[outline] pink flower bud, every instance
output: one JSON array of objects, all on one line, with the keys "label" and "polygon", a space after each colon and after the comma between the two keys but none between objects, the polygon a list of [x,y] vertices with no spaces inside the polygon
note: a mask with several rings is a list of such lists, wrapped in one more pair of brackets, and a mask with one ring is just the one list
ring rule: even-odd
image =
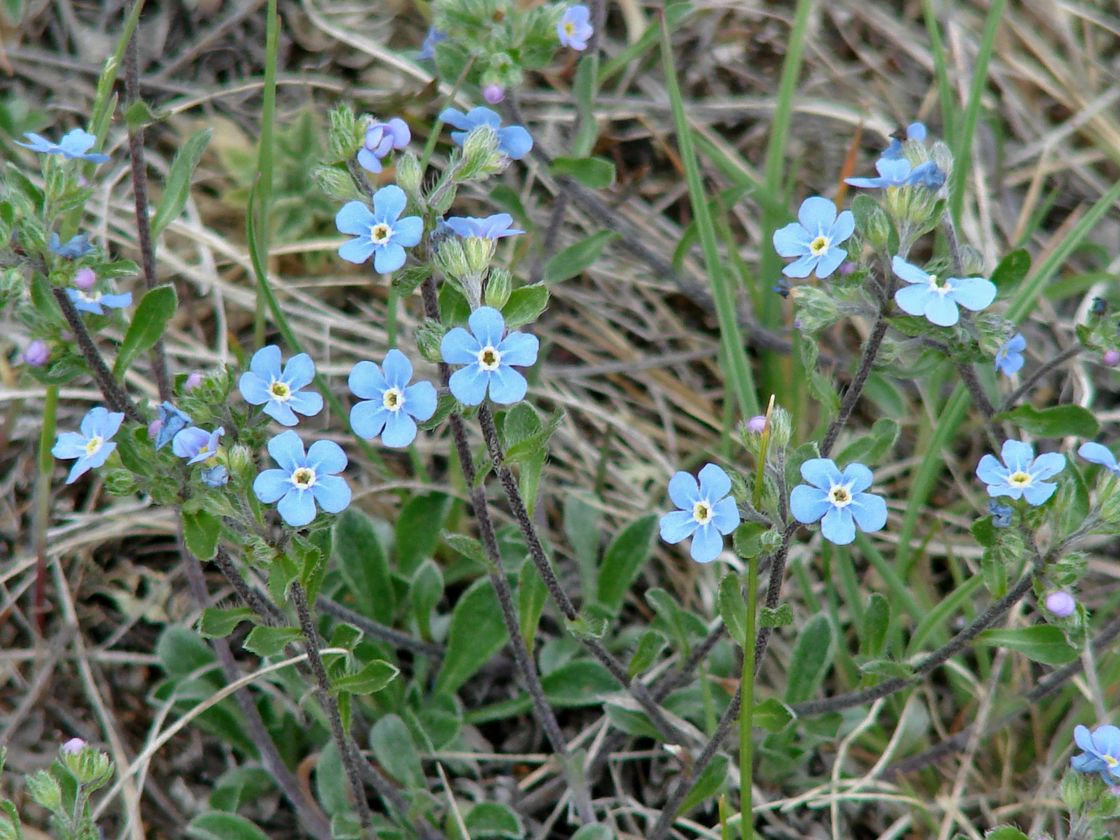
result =
[{"label": "pink flower bud", "polygon": [[754,434],[760,434],[765,430],[766,424],[766,417],[763,415],[758,415],[750,418],[747,423],[747,427],[748,431]]},{"label": "pink flower bud", "polygon": [[839,270],[841,276],[847,276],[853,273],[857,267],[856,263],[851,261],[845,261],[840,265]]},{"label": "pink flower bud", "polygon": [[1065,591],[1061,590],[1049,593],[1045,599],[1045,608],[1054,615],[1062,618],[1070,616],[1075,610],[1076,606],[1076,602],[1072,595]]},{"label": "pink flower bud", "polygon": [[1103,355],[1102,360],[1105,365],[1109,367],[1115,367],[1120,365],[1120,351],[1112,349],[1109,349]]},{"label": "pink flower bud", "polygon": [[188,394],[192,392],[202,383],[204,378],[202,373],[198,371],[191,372],[182,384],[183,391]]},{"label": "pink flower bud", "polygon": [[82,267],[76,273],[74,279],[74,285],[79,289],[85,291],[92,289],[96,282],[97,277],[93,270],[87,267]]},{"label": "pink flower bud", "polygon": [[148,425],[147,432],[149,439],[154,440],[156,439],[161,429],[163,424],[161,420],[157,419],[154,420]]},{"label": "pink flower bud", "polygon": [[505,96],[505,90],[501,85],[495,84],[489,84],[484,87],[482,92],[484,100],[490,104],[497,104],[504,100]]},{"label": "pink flower bud", "polygon": [[82,749],[86,747],[86,743],[83,739],[75,737],[68,740],[62,745],[61,750],[63,753],[72,755],[81,752]]},{"label": "pink flower bud", "polygon": [[22,357],[24,362],[31,367],[42,367],[49,361],[50,355],[50,350],[47,344],[43,340],[35,339],[29,343],[23,352]]}]

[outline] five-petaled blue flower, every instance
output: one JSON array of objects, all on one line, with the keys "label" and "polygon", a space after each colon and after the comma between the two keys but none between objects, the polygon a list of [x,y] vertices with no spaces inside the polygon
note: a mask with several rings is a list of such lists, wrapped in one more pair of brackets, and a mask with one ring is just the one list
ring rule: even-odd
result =
[{"label": "five-petaled blue flower", "polygon": [[277,435],[268,442],[268,451],[281,468],[262,471],[255,479],[253,489],[258,499],[267,504],[278,502],[277,508],[285,523],[293,527],[301,527],[311,522],[316,516],[316,503],[326,512],[339,513],[350,504],[351,491],[346,481],[336,474],[344,470],[348,462],[343,450],[334,441],[318,440],[305,453],[303,443],[294,431],[288,430]]},{"label": "five-petaled blue flower", "polygon": [[106,294],[95,290],[85,291],[75,288],[66,288],[66,294],[77,310],[99,315],[103,315],[106,308],[123,308],[132,304],[132,293]]},{"label": "five-petaled blue flower", "polygon": [[1022,368],[1024,363],[1023,351],[1026,349],[1027,343],[1022,333],[1017,333],[1003,343],[995,355],[995,368],[1006,376],[1011,376]]},{"label": "five-petaled blue flower", "polygon": [[157,420],[153,425],[155,429],[155,446],[157,450],[161,449],[173,440],[178,433],[190,425],[192,421],[190,416],[177,408],[171,402],[165,401],[157,409]]},{"label": "five-petaled blue flower", "polygon": [[850,237],[854,230],[854,217],[851,211],[846,210],[837,214],[834,202],[819,196],[806,198],[798,212],[799,223],[791,223],[773,233],[773,245],[782,257],[798,257],[796,261],[786,266],[782,271],[787,277],[805,278],[815,270],[820,279],[828,278],[840,265],[846,256],[846,250],[838,246]]},{"label": "five-petaled blue flower", "polygon": [[484,218],[468,217],[449,217],[443,221],[456,235],[465,238],[474,237],[497,240],[501,238],[523,234],[523,230],[512,228],[512,215],[505,213],[499,213]]},{"label": "five-petaled blue flower", "polygon": [[96,141],[96,137],[80,128],[75,128],[63,136],[59,143],[55,143],[37,134],[28,132],[23,135],[32,142],[26,144],[16,140],[16,144],[40,153],[49,154],[60,154],[69,159],[81,159],[97,164],[103,163],[111,159],[106,155],[88,151]]},{"label": "five-petaled blue flower", "polygon": [[361,201],[349,201],[336,215],[336,225],[340,231],[358,237],[343,244],[338,251],[343,259],[356,264],[365,263],[373,254],[375,271],[382,274],[390,273],[400,268],[405,262],[405,248],[417,245],[423,233],[423,222],[419,216],[400,217],[407,203],[405,192],[395,185],[388,185],[378,190],[373,197],[373,212]]},{"label": "five-petaled blue flower", "polygon": [[580,4],[568,7],[563,16],[557,24],[557,32],[561,44],[578,51],[585,50],[594,30],[590,22],[590,14],[587,6]]},{"label": "five-petaled blue flower", "polygon": [[220,445],[220,439],[224,432],[224,427],[219,427],[210,433],[199,427],[190,426],[178,432],[173,439],[172,450],[176,456],[187,459],[188,465],[206,461],[216,456]]},{"label": "five-petaled blue flower", "polygon": [[730,496],[731,481],[725,471],[717,465],[709,463],[699,471],[699,482],[689,473],[682,471],[676,473],[669,482],[668,489],[670,499],[680,509],[663,515],[660,520],[660,538],[671,544],[677,544],[692,535],[690,555],[696,562],[705,563],[713,561],[723,549],[723,536],[732,533],[740,525],[740,515],[734,498]]},{"label": "five-petaled blue flower", "polygon": [[413,372],[412,364],[401,351],[392,348],[386,355],[382,369],[372,361],[359,361],[350,372],[348,383],[351,391],[362,400],[351,408],[350,422],[355,432],[364,439],[371,440],[380,435],[384,445],[390,447],[405,447],[413,441],[417,433],[416,420],[426,421],[434,414],[437,403],[436,390],[430,382],[422,381],[409,385]]},{"label": "five-petaled blue flower", "polygon": [[1083,725],[1077,725],[1074,731],[1074,738],[1077,745],[1085,753],[1072,757],[1071,766],[1074,770],[1085,773],[1098,773],[1106,785],[1113,786],[1120,784],[1120,728],[1112,725],[1102,725],[1091,731]]},{"label": "five-petaled blue flower", "polygon": [[381,160],[389,155],[392,151],[406,148],[412,137],[408,126],[401,118],[393,118],[385,122],[375,122],[366,129],[364,137],[363,147],[357,154],[357,162],[367,170],[373,173],[379,173],[383,170]]},{"label": "five-petaled blue flower", "polygon": [[77,459],[66,480],[66,484],[71,484],[90,469],[102,466],[118,445],[110,440],[118,431],[124,419],[124,413],[110,412],[106,408],[98,406],[90,410],[81,421],[80,432],[65,432],[59,435],[52,449],[52,455],[62,460]]},{"label": "five-petaled blue flower", "polygon": [[981,277],[958,278],[954,277],[942,278],[928,273],[904,260],[898,254],[892,258],[892,267],[896,275],[908,284],[895,292],[895,301],[902,310],[911,316],[923,316],[937,326],[953,326],[959,321],[958,305],[973,311],[980,311],[992,303],[997,293],[996,285]]},{"label": "five-petaled blue flower", "polygon": [[1120,478],[1120,466],[1114,454],[1104,446],[1095,442],[1085,442],[1078,450],[1078,455],[1088,461],[1102,466]]},{"label": "five-petaled blue flower", "polygon": [[283,425],[294,426],[299,421],[294,412],[307,416],[314,416],[322,410],[324,400],[319,393],[300,391],[314,380],[315,366],[309,355],[302,353],[293,356],[281,370],[281,351],[277,345],[268,345],[255,353],[250,362],[250,370],[242,374],[239,380],[239,389],[246,402],[255,405],[264,405],[264,412]]},{"label": "five-petaled blue flower", "polygon": [[48,249],[53,253],[63,258],[72,260],[80,258],[93,251],[93,246],[89,243],[87,234],[77,234],[72,237],[63,245],[57,233],[52,232],[49,240]]},{"label": "five-petaled blue flower", "polygon": [[514,331],[506,334],[504,320],[499,310],[483,305],[469,316],[470,332],[461,327],[452,328],[441,341],[441,356],[446,363],[466,366],[451,375],[448,385],[454,397],[466,406],[479,405],[488,395],[494,403],[511,404],[523,399],[527,390],[527,380],[512,367],[532,366],[536,361],[539,345],[537,337],[531,334]]},{"label": "five-petaled blue flower", "polygon": [[838,545],[847,545],[854,541],[857,524],[862,531],[871,532],[880,530],[886,525],[887,511],[885,500],[880,496],[865,492],[872,484],[873,476],[870,469],[860,463],[852,463],[841,471],[830,458],[814,458],[806,461],[800,466],[801,475],[809,484],[799,485],[792,490],[789,510],[800,523],[808,524],[821,520],[821,532],[826,539]]},{"label": "five-petaled blue flower", "polygon": [[946,174],[932,161],[925,161],[913,169],[909,160],[904,157],[883,156],[877,160],[875,165],[879,178],[846,178],[845,183],[858,188],[895,188],[907,186],[921,186],[931,189],[939,189],[944,183]]},{"label": "five-petaled blue flower", "polygon": [[1057,487],[1056,483],[1044,481],[1060,472],[1065,467],[1065,457],[1058,453],[1047,453],[1034,458],[1034,448],[1030,444],[1008,439],[1001,448],[1002,464],[991,454],[984,455],[977,467],[976,474],[987,486],[987,491],[990,497],[1008,496],[1014,499],[1024,498],[1032,506],[1044,504],[1053,494]]},{"label": "five-petaled blue flower", "polygon": [[484,107],[476,107],[465,114],[455,109],[449,108],[440,113],[439,120],[459,130],[451,132],[452,140],[461,147],[470,131],[481,126],[488,126],[494,129],[498,137],[498,150],[513,160],[519,160],[529,153],[533,145],[532,137],[524,127],[516,125],[501,127],[501,118],[495,111]]},{"label": "five-petaled blue flower", "polygon": [[435,46],[441,42],[447,40],[447,35],[437,30],[435,26],[430,26],[417,57],[421,60],[426,60],[434,58],[435,54]]}]

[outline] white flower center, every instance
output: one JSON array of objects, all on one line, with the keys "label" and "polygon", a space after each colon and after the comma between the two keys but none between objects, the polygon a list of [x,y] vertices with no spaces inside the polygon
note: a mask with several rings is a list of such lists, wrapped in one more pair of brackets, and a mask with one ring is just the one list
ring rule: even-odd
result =
[{"label": "white flower center", "polygon": [[100,435],[93,435],[87,442],[85,446],[86,454],[88,456],[92,456],[98,452],[102,447],[104,440]]},{"label": "white flower center", "polygon": [[929,284],[930,290],[944,296],[953,289],[952,283],[939,281],[938,275],[929,275]]},{"label": "white flower center", "polygon": [[833,484],[828,492],[828,499],[833,506],[837,508],[842,508],[848,506],[852,501],[852,496],[849,485]]},{"label": "white flower center", "polygon": [[823,235],[819,235],[809,243],[810,252],[812,256],[820,256],[824,254],[829,250],[830,244],[829,238]]},{"label": "white flower center", "polygon": [[299,467],[291,474],[291,481],[296,488],[302,490],[308,489],[314,485],[316,481],[316,475],[314,470],[308,467]]},{"label": "white flower center", "polygon": [[269,392],[273,399],[282,402],[288,401],[291,397],[291,390],[289,385],[279,380],[274,379],[269,386]]},{"label": "white flower center", "polygon": [[404,394],[399,388],[393,387],[385,391],[383,395],[383,407],[388,410],[393,412],[397,412],[403,407],[405,400]]},{"label": "white flower center", "polygon": [[1027,487],[1031,485],[1032,481],[1032,476],[1023,471],[1019,470],[1008,476],[1008,485],[1015,487]]},{"label": "white flower center", "polygon": [[477,357],[480,367],[486,371],[492,371],[499,368],[501,361],[501,354],[496,348],[488,345],[480,350]]},{"label": "white flower center", "polygon": [[387,243],[390,239],[392,235],[392,230],[388,224],[382,223],[378,223],[371,228],[370,235],[372,242],[377,245],[381,245]]},{"label": "white flower center", "polygon": [[705,501],[699,501],[694,504],[693,511],[693,519],[700,525],[705,525],[712,519],[713,513],[712,507]]},{"label": "white flower center", "polygon": [[86,292],[78,289],[78,296],[83,300],[90,303],[96,303],[102,298],[102,293],[98,291],[94,291]]}]

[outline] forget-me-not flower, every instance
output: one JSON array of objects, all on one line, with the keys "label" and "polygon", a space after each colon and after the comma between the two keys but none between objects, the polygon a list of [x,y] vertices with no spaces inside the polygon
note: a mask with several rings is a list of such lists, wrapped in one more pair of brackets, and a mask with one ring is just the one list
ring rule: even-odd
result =
[{"label": "forget-me-not flower", "polygon": [[406,148],[411,139],[411,133],[407,124],[401,118],[393,118],[385,122],[375,122],[366,129],[364,137],[363,148],[357,153],[357,161],[364,168],[373,173],[380,173],[383,167],[381,161],[393,151]]},{"label": "forget-me-not flower", "polygon": [[990,499],[988,503],[988,510],[992,521],[992,525],[997,528],[1006,528],[1010,526],[1012,522],[1013,510],[1010,506],[1001,504],[994,499]]},{"label": "forget-me-not flower", "polygon": [[860,463],[852,463],[841,471],[830,458],[814,458],[804,462],[800,469],[802,476],[808,483],[793,488],[790,500],[790,511],[799,522],[808,524],[821,520],[821,532],[826,539],[838,545],[847,545],[854,541],[857,525],[865,532],[879,531],[886,525],[887,511],[885,500],[880,496],[865,492],[872,485],[873,477],[870,469]]},{"label": "forget-me-not flower", "polygon": [[1003,343],[996,353],[994,362],[995,368],[1006,376],[1011,376],[1022,368],[1024,363],[1024,354],[1027,344],[1025,337],[1021,333],[1017,333]]},{"label": "forget-me-not flower", "polygon": [[105,308],[123,308],[132,304],[132,293],[106,294],[96,290],[86,291],[75,288],[66,288],[66,294],[77,310],[103,316]]},{"label": "forget-me-not flower", "polygon": [[897,188],[907,186],[921,186],[932,189],[939,189],[944,183],[946,174],[932,161],[925,161],[913,169],[909,160],[904,157],[894,157],[882,156],[875,163],[879,178],[866,178],[858,177],[845,179],[845,183],[858,188]]},{"label": "forget-me-not flower", "polygon": [[192,421],[190,416],[177,408],[170,402],[164,401],[157,410],[157,419],[152,425],[154,429],[155,446],[157,450],[161,449],[173,440],[178,433],[190,425]]},{"label": "forget-me-not flower", "polygon": [[348,383],[351,391],[362,400],[351,408],[350,422],[355,432],[364,439],[371,440],[380,435],[384,445],[391,447],[405,447],[415,439],[417,432],[416,420],[426,421],[434,414],[437,404],[437,392],[431,382],[421,381],[409,385],[413,372],[412,364],[400,350],[392,349],[387,352],[381,369],[373,361],[359,361],[350,372]]},{"label": "forget-me-not flower", "polygon": [[[906,139],[924,143],[927,135],[926,125],[918,120],[908,125],[905,131]],[[898,158],[903,156],[903,148],[900,139],[896,136],[892,136],[889,145],[883,152],[881,156],[885,158]]]},{"label": "forget-me-not flower", "polygon": [[99,406],[90,410],[81,421],[80,432],[64,432],[59,435],[52,449],[52,455],[63,460],[77,459],[66,480],[66,484],[71,484],[90,469],[102,466],[118,445],[110,440],[118,431],[124,419],[123,413],[109,411],[105,408]]},{"label": "forget-me-not flower", "polygon": [[981,311],[992,303],[997,293],[996,285],[981,277],[958,278],[954,277],[940,278],[936,275],[932,275],[909,263],[897,255],[892,258],[892,267],[896,275],[908,284],[895,292],[895,301],[902,310],[911,316],[923,316],[937,326],[953,326],[959,321],[958,305],[973,311]]},{"label": "forget-me-not flower", "polygon": [[1057,483],[1045,481],[1064,469],[1065,457],[1058,453],[1047,453],[1034,458],[1034,448],[1029,444],[1013,440],[1006,440],[1001,449],[1002,463],[990,454],[984,455],[977,467],[976,474],[987,486],[987,491],[990,497],[1008,496],[1014,499],[1024,498],[1031,505],[1036,506],[1045,503],[1057,489]]},{"label": "forget-me-not flower", "polygon": [[316,504],[328,513],[339,513],[349,505],[352,493],[345,480],[337,474],[344,470],[348,462],[343,450],[334,442],[325,440],[315,441],[305,454],[303,443],[294,431],[288,430],[277,435],[268,442],[267,449],[280,468],[261,471],[254,481],[253,490],[259,500],[267,504],[278,502],[277,508],[285,523],[293,527],[301,527],[311,522],[316,517]]},{"label": "forget-me-not flower", "polygon": [[421,60],[426,60],[434,58],[435,54],[435,46],[441,42],[447,40],[447,35],[437,30],[435,26],[430,26],[417,57]]},{"label": "forget-me-not flower", "polygon": [[798,222],[789,224],[773,233],[773,245],[782,257],[797,257],[796,261],[786,266],[782,271],[787,277],[805,278],[815,271],[820,279],[828,278],[840,265],[846,256],[846,250],[838,246],[851,236],[854,230],[854,217],[851,211],[846,210],[838,214],[833,202],[823,197],[813,196],[804,200],[798,212]]},{"label": "forget-me-not flower", "polygon": [[365,263],[373,254],[375,271],[382,274],[390,273],[400,268],[405,262],[405,248],[418,244],[423,232],[423,222],[419,216],[400,217],[406,206],[407,198],[403,190],[395,185],[389,185],[377,190],[373,197],[373,212],[361,201],[349,201],[336,215],[336,225],[340,231],[357,237],[340,246],[339,254],[343,259],[356,264]]},{"label": "forget-me-not flower", "polygon": [[96,141],[96,136],[76,127],[62,137],[60,143],[55,143],[37,134],[28,132],[23,135],[32,142],[26,144],[16,140],[16,144],[40,153],[49,154],[59,154],[68,159],[81,159],[97,164],[103,163],[111,159],[106,155],[88,151]]},{"label": "forget-me-not flower", "polygon": [[443,222],[457,235],[464,238],[475,237],[496,240],[501,238],[523,234],[523,230],[512,228],[513,219],[511,215],[506,213],[499,213],[484,218],[468,217],[448,217]]},{"label": "forget-me-not flower", "polygon": [[201,470],[200,475],[202,482],[211,487],[221,487],[226,485],[229,480],[229,475],[227,467],[219,462],[210,466],[206,466]]},{"label": "forget-me-not flower", "polygon": [[1120,466],[1115,455],[1107,447],[1095,442],[1085,442],[1078,450],[1078,455],[1088,461],[1102,466],[1115,475],[1120,477]]},{"label": "forget-me-not flower", "polygon": [[677,544],[692,535],[690,555],[696,562],[705,563],[713,561],[723,549],[723,536],[732,533],[740,525],[740,516],[736,502],[730,495],[731,481],[725,471],[717,465],[709,463],[699,471],[699,481],[686,471],[677,472],[668,483],[669,498],[680,509],[663,515],[660,520],[660,538],[671,544]]},{"label": "forget-me-not flower", "polygon": [[89,243],[87,234],[77,234],[70,238],[65,244],[61,243],[58,233],[52,232],[49,239],[48,250],[61,257],[72,260],[80,258],[92,252],[94,247]]},{"label": "forget-me-not flower", "polygon": [[527,390],[527,382],[524,376],[512,368],[534,365],[540,344],[535,335],[514,331],[506,334],[504,319],[499,311],[491,307],[483,306],[471,313],[468,322],[471,331],[456,326],[444,336],[441,343],[441,356],[446,363],[466,366],[451,375],[449,385],[452,395],[464,405],[479,405],[488,395],[492,401],[499,404],[511,404],[523,399]]},{"label": "forget-me-not flower", "polygon": [[1102,725],[1091,731],[1083,725],[1077,725],[1074,731],[1074,738],[1078,747],[1083,750],[1083,754],[1071,757],[1071,766],[1074,770],[1085,773],[1098,773],[1105,784],[1112,786],[1120,784],[1120,728],[1113,725]]},{"label": "forget-me-not flower", "polygon": [[557,24],[557,32],[561,44],[581,52],[586,49],[588,40],[593,36],[594,29],[590,22],[590,13],[587,6],[580,4],[568,7],[563,16]]},{"label": "forget-me-not flower", "polygon": [[315,373],[314,363],[308,354],[301,353],[294,356],[281,368],[281,351],[277,345],[269,345],[255,352],[250,362],[250,369],[239,378],[239,389],[246,402],[255,405],[264,405],[264,412],[284,426],[294,426],[299,421],[294,412],[307,416],[317,415],[323,408],[323,397],[314,391],[300,391],[313,381]]},{"label": "forget-me-not flower", "polygon": [[498,151],[512,159],[519,160],[529,153],[533,145],[532,137],[524,127],[516,125],[501,127],[501,117],[491,109],[479,106],[465,113],[452,108],[445,109],[439,116],[439,120],[459,130],[451,132],[451,138],[458,145],[462,146],[471,130],[484,125],[494,129],[498,137]]},{"label": "forget-me-not flower", "polygon": [[172,448],[175,455],[181,458],[186,458],[189,465],[209,460],[217,454],[221,437],[224,433],[224,427],[219,427],[213,431],[209,432],[199,427],[190,426],[178,432],[173,439]]}]

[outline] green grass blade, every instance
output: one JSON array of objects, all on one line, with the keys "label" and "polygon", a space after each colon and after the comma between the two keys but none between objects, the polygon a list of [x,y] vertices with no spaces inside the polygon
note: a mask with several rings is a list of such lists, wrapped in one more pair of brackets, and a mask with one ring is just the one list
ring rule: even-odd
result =
[{"label": "green grass blade", "polygon": [[945,59],[946,55],[933,5],[932,0],[923,0],[923,14],[930,45],[930,50],[934,64],[935,76],[937,81],[942,123],[942,137],[951,143],[955,135],[956,104],[953,99],[953,89],[949,76]]}]

